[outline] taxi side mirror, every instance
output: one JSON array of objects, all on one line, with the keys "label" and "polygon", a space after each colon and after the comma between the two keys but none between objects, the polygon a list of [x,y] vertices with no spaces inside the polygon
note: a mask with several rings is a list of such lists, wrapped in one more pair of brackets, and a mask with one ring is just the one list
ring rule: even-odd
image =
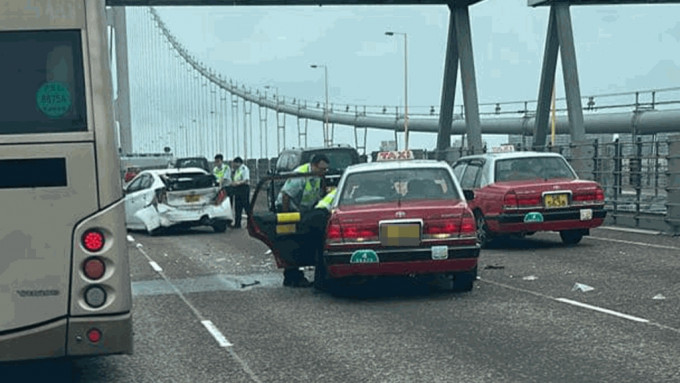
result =
[{"label": "taxi side mirror", "polygon": [[469,189],[464,189],[463,192],[464,196],[467,201],[470,201],[474,199],[474,191]]}]

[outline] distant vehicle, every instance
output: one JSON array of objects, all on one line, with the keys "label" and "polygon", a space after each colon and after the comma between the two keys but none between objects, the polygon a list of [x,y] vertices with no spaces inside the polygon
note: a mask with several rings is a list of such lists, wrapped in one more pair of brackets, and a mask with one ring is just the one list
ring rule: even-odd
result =
[{"label": "distant vehicle", "polygon": [[187,168],[191,167],[200,168],[205,170],[210,173],[213,171],[208,160],[204,157],[186,157],[184,158],[178,158],[171,162],[167,167],[176,168]]},{"label": "distant vehicle", "polygon": [[213,175],[203,169],[197,168],[185,168],[177,169],[169,169],[147,170],[143,171],[128,184],[124,188],[125,193],[126,225],[128,229],[137,230],[145,230],[151,235],[155,235],[164,228],[178,227],[211,226],[215,232],[224,232],[233,219],[233,214],[229,198],[222,193],[216,183]]},{"label": "distant vehicle", "polygon": [[284,149],[279,155],[275,168],[271,173],[276,175],[285,174],[292,171],[299,166],[309,162],[314,154],[324,154],[330,159],[329,169],[326,174],[326,180],[329,185],[336,185],[342,173],[348,166],[360,163],[361,159],[359,154],[355,148],[347,145],[336,145],[338,146],[305,148],[294,148]]},{"label": "distant vehicle", "polygon": [[138,170],[157,169],[166,168],[170,164],[174,162],[174,156],[170,153],[133,153],[120,156],[121,175],[122,179],[129,168],[134,168]]},{"label": "distant vehicle", "polygon": [[[133,352],[132,299],[128,250],[124,221],[125,211],[121,186],[122,176],[115,136],[113,113],[105,2],[86,0],[2,0],[0,4],[0,50],[3,54],[0,74],[2,109],[0,116],[0,198],[1,204],[0,235],[2,246],[0,260],[0,381],[32,380],[28,377],[12,379],[3,362],[49,358],[89,357]],[[29,364],[26,372],[30,374],[36,364]],[[90,359],[94,365],[107,365]],[[49,380],[61,380],[58,375]]]},{"label": "distant vehicle", "polygon": [[339,183],[325,235],[325,242],[321,249],[305,247],[309,243],[305,228],[298,221],[302,215],[295,213],[279,213],[258,202],[258,196],[271,180],[262,180],[256,189],[252,214],[249,219],[249,234],[267,244],[276,258],[278,267],[290,266],[278,255],[290,249],[293,243],[300,247],[299,254],[310,255],[303,266],[309,264],[315,267],[315,287],[322,290],[339,286],[339,282],[348,277],[369,278],[392,275],[415,276],[427,280],[442,282],[455,291],[470,291],[476,278],[480,248],[477,242],[474,217],[466,202],[465,196],[447,163],[428,160],[404,160],[359,164],[347,167]]},{"label": "distant vehicle", "polygon": [[604,194],[600,185],[593,181],[581,180],[563,156],[556,153],[534,152],[507,152],[503,153],[491,153],[462,157],[453,164],[453,171],[464,189],[474,191],[475,199],[470,204],[476,218],[477,232],[480,243],[485,246],[495,237],[508,234],[529,235],[539,231],[558,231],[563,242],[570,245],[579,243],[584,235],[589,235],[589,229],[602,225],[606,214],[604,207]]}]

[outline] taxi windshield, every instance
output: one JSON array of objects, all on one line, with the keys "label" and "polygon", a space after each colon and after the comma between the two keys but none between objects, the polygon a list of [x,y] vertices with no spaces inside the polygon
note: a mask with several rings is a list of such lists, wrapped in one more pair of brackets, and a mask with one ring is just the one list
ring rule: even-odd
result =
[{"label": "taxi windshield", "polygon": [[385,170],[361,172],[348,175],[346,179],[338,202],[338,206],[390,202],[400,200],[404,201],[413,200],[433,200],[460,199],[456,188],[449,172],[441,168],[407,168]]},{"label": "taxi windshield", "polygon": [[535,179],[553,179],[557,178],[576,179],[575,175],[567,163],[563,158],[555,157],[523,157],[496,161],[495,170],[495,180],[500,182],[505,181],[517,181]]}]

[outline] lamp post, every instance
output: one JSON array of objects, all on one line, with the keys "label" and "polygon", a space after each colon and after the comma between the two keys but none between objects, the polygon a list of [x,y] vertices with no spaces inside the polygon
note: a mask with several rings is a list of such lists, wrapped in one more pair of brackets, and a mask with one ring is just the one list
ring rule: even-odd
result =
[{"label": "lamp post", "polygon": [[407,59],[408,55],[407,44],[407,33],[388,31],[384,34],[388,36],[401,35],[404,37],[404,132],[405,150],[408,150],[409,144],[408,117],[408,72]]},{"label": "lamp post", "polygon": [[324,67],[324,81],[325,97],[324,120],[324,146],[328,146],[329,141],[330,141],[328,136],[329,132],[328,124],[329,114],[329,108],[328,85],[328,73],[327,66],[323,64],[313,64],[309,67],[314,68]]}]

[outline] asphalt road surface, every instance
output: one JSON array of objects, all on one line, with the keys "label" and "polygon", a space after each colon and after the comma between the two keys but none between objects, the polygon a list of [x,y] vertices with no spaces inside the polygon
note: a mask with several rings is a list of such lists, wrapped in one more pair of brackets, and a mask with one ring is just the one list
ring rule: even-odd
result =
[{"label": "asphalt road surface", "polygon": [[554,232],[507,240],[481,251],[478,280],[472,293],[435,292],[410,279],[377,280],[362,286],[349,286],[339,295],[282,287],[282,274],[264,245],[248,236],[246,229],[230,229],[223,234],[197,229],[150,237],[142,233],[129,233],[134,299],[134,354],[81,359],[28,362],[0,365],[0,382],[477,382],[680,382],[680,238],[601,228],[595,230],[577,246],[565,247]]}]

